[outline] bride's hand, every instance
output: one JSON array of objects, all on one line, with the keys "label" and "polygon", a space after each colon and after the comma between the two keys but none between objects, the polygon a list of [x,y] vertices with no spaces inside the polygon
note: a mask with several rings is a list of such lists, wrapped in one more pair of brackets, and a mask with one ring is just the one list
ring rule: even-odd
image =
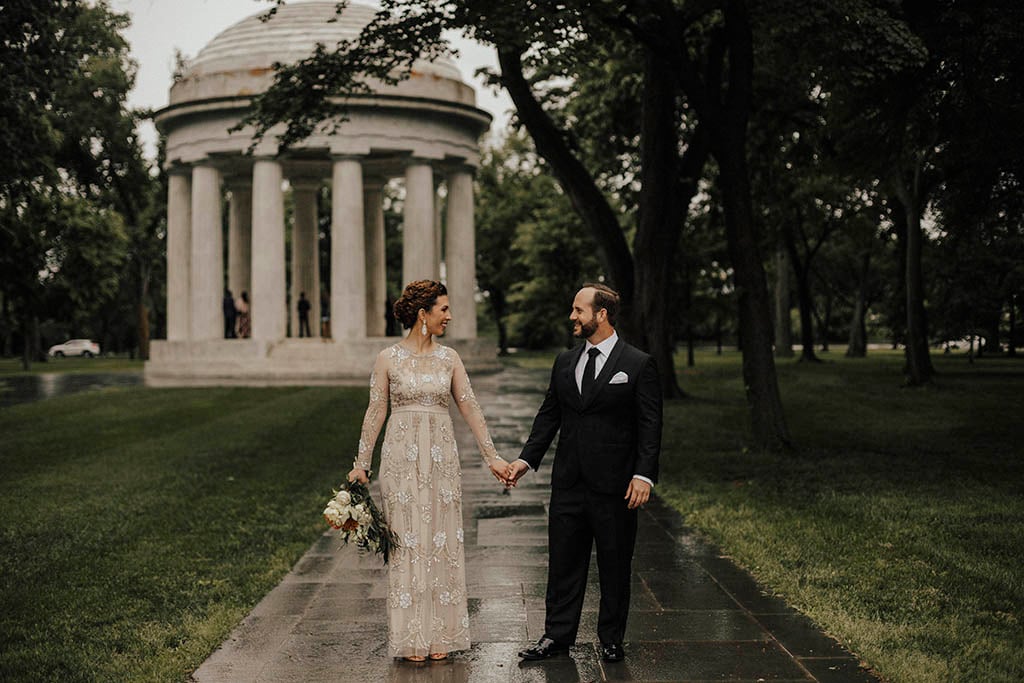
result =
[{"label": "bride's hand", "polygon": [[492,460],[489,465],[490,470],[495,477],[503,484],[507,487],[514,486],[514,483],[509,481],[506,477],[506,472],[508,468],[508,463],[499,456]]},{"label": "bride's hand", "polygon": [[349,482],[359,481],[360,483],[365,485],[368,484],[369,480],[367,471],[362,469],[353,469],[346,475]]}]

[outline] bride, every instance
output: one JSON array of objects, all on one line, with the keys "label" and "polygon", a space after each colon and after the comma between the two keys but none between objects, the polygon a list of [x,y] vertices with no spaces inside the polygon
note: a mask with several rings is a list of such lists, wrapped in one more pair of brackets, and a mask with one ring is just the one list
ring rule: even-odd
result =
[{"label": "bride", "polygon": [[409,284],[394,305],[394,315],[409,331],[405,339],[378,354],[370,380],[370,399],[349,481],[367,483],[374,446],[390,405],[391,412],[382,446],[379,474],[383,514],[400,541],[389,562],[388,622],[390,655],[412,661],[441,660],[453,651],[470,648],[461,503],[461,468],[448,406],[451,397],[473,432],[484,461],[496,478],[508,485],[505,476],[507,463],[497,454],[459,354],[433,339],[443,334],[452,317],[446,287],[438,281],[420,280]]}]

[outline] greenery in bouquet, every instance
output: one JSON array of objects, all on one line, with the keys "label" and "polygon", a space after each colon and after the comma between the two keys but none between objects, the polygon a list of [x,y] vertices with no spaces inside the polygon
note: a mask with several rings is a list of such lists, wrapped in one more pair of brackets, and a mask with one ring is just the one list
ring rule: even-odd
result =
[{"label": "greenery in bouquet", "polygon": [[324,517],[331,527],[340,531],[340,536],[344,543],[353,543],[361,550],[368,550],[382,556],[383,562],[387,564],[393,551],[398,545],[397,537],[387,524],[381,512],[372,499],[366,485],[356,481],[343,483],[339,490],[335,490],[332,498],[323,512]]}]

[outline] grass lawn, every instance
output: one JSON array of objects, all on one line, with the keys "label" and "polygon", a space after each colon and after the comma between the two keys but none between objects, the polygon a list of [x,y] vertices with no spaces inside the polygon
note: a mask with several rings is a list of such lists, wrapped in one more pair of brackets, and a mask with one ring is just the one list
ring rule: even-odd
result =
[{"label": "grass lawn", "polygon": [[963,356],[933,356],[939,374],[934,389],[901,389],[902,355],[881,352],[860,360],[848,360],[833,351],[822,364],[779,362],[779,376],[788,422],[799,453],[774,457],[749,451],[748,419],[739,376],[739,354],[698,353],[696,368],[682,370],[681,383],[695,398],[667,405],[660,493],[758,579],[824,627],[892,682],[1020,683],[1024,674],[1024,360],[988,359],[969,365]]},{"label": "grass lawn", "polygon": [[316,512],[348,470],[366,400],[366,390],[341,388],[209,389],[153,389],[133,388],[78,394],[0,410],[0,606],[0,681],[182,681],[278,581],[326,527]]},{"label": "grass lawn", "polygon": [[23,370],[21,358],[0,358],[0,376],[10,375],[48,373],[76,373],[74,374],[106,372],[142,371],[144,361],[137,359],[131,359],[126,356],[117,356],[113,357],[89,358],[74,357],[66,358],[51,358],[45,363],[32,362],[28,373]]}]

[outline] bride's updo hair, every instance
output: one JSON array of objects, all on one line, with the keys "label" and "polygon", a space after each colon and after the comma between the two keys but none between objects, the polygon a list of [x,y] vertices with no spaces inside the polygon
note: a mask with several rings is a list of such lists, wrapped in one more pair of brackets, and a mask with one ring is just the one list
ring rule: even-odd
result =
[{"label": "bride's updo hair", "polygon": [[401,297],[393,304],[393,312],[396,319],[407,329],[411,328],[415,323],[420,309],[430,311],[440,296],[444,296],[448,294],[446,287],[441,282],[430,280],[418,280],[410,283],[406,286]]}]

